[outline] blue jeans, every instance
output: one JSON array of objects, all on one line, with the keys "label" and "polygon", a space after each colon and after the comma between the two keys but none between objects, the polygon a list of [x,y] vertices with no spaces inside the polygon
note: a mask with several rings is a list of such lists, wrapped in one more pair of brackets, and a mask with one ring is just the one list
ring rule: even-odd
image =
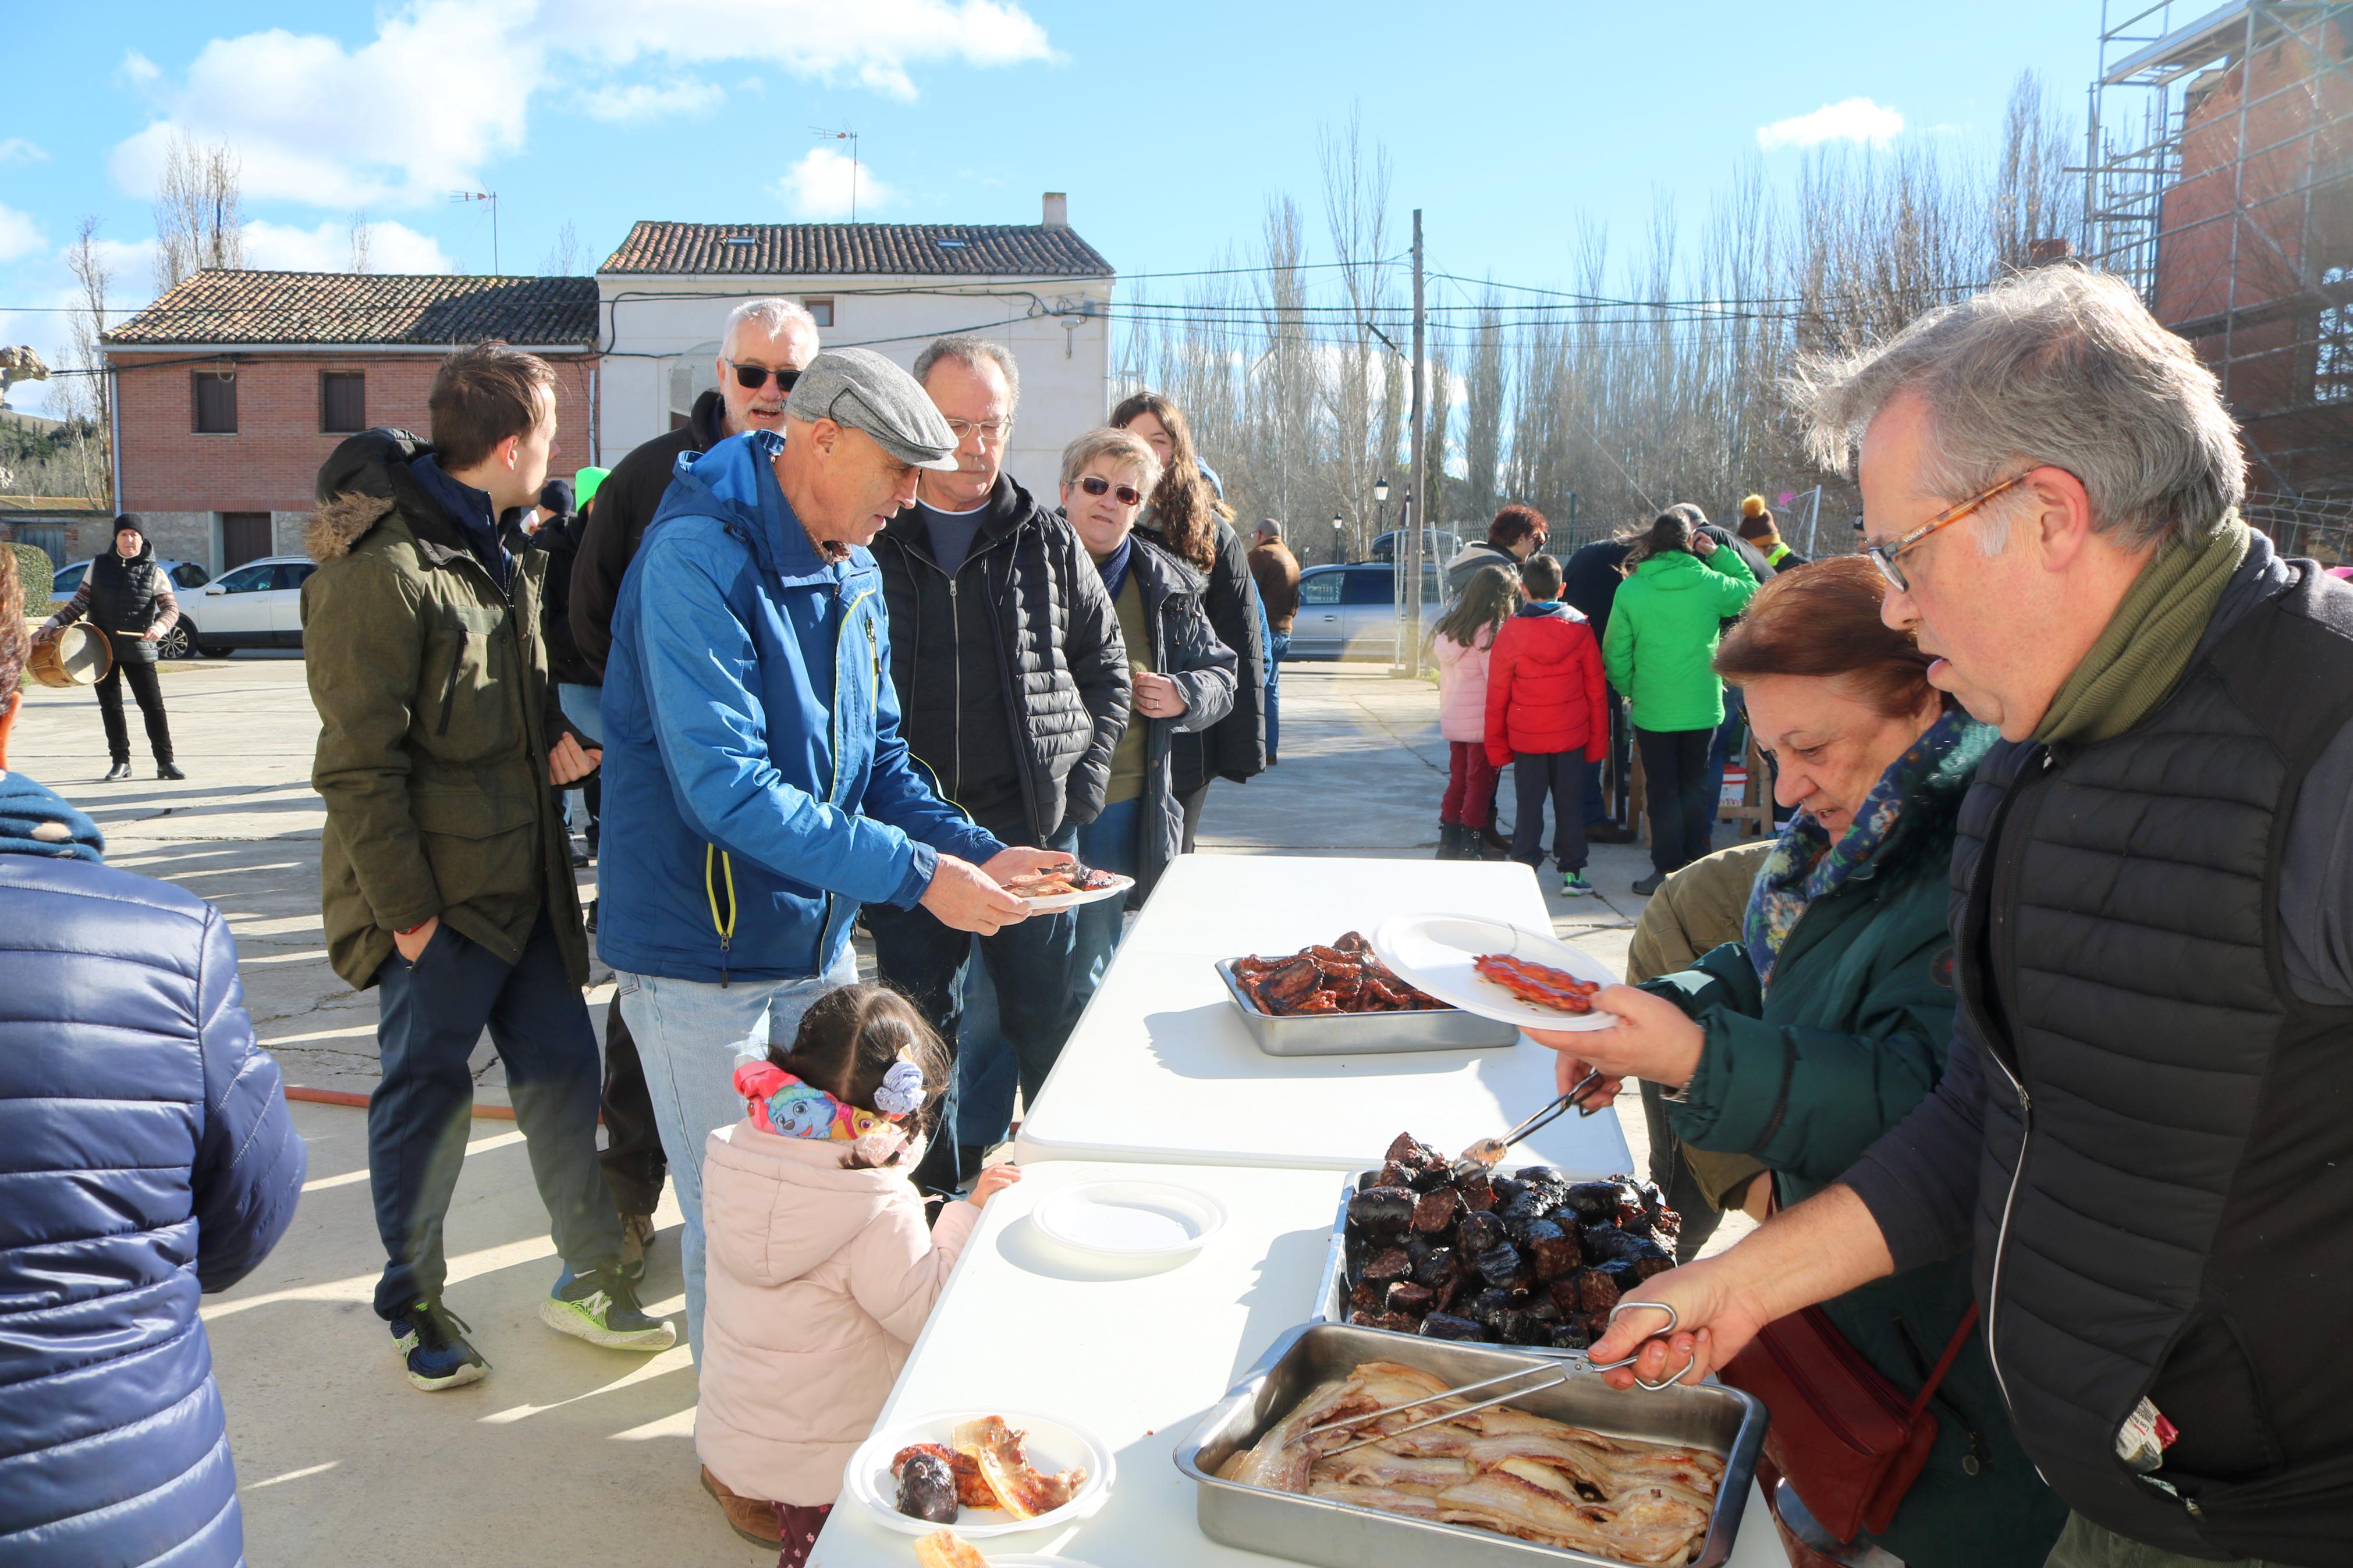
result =
[{"label": "blue jeans", "polygon": [[748,1040],[760,1048],[790,1045],[807,1009],[824,993],[857,981],[856,955],[846,946],[839,962],[824,976],[765,980],[734,979],[727,985],[616,972],[619,1004],[642,1064],[668,1166],[683,1214],[682,1258],[691,1351],[699,1364],[703,1323],[705,1242],[700,1175],[709,1132],[744,1119],[744,1104],[733,1087],[737,1048]]},{"label": "blue jeans", "polygon": [[595,745],[602,746],[601,703],[602,687],[568,683],[557,683],[557,692],[562,711]]},{"label": "blue jeans", "polygon": [[622,1242],[619,1218],[599,1168],[596,1141],[598,1076],[596,1038],[580,990],[571,983],[548,918],[543,912],[514,966],[443,923],[412,965],[395,952],[377,972],[381,1079],[367,1107],[370,1181],[378,1228],[389,1259],[374,1297],[376,1314],[388,1320],[423,1296],[439,1296],[447,1276],[443,1226],[467,1144],[473,1089],[468,1059],[487,1026],[506,1071],[515,1117],[558,1252],[575,1275],[618,1262]]},{"label": "blue jeans", "polygon": [[[1108,899],[1078,907],[1071,979],[1071,1013],[1073,1023],[1098,988],[1112,956],[1124,936],[1126,910],[1124,899]],[[1140,869],[1139,837],[1143,801],[1139,796],[1106,807],[1093,822],[1079,828],[1078,853],[1085,865],[1134,877]]]},{"label": "blue jeans", "polygon": [[1290,633],[1274,631],[1269,626],[1266,631],[1268,656],[1264,703],[1267,755],[1271,763],[1278,753],[1279,721],[1279,676],[1281,660],[1287,655],[1291,638]]},{"label": "blue jeans", "polygon": [[1712,845],[1712,826],[1720,805],[1724,776],[1746,723],[1745,696],[1740,687],[1727,685],[1724,692],[1725,715],[1716,730],[1709,750],[1706,791],[1707,815],[1711,828],[1711,844],[1702,846],[1698,853],[1704,854]]}]

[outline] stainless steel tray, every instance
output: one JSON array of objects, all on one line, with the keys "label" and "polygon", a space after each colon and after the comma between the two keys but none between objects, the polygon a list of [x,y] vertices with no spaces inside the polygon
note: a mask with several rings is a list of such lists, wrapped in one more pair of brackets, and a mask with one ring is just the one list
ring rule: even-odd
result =
[{"label": "stainless steel tray", "polygon": [[[1433,1342],[1414,1335],[1350,1324],[1345,1276],[1345,1227],[1349,1203],[1362,1187],[1377,1184],[1378,1170],[1367,1170],[1343,1184],[1314,1306],[1314,1322],[1349,1327],[1352,1332],[1377,1334],[1389,1341],[1401,1340],[1422,1343]],[[1440,1342],[1461,1343],[1552,1361],[1585,1361],[1584,1352],[1535,1346],[1480,1345],[1477,1342]],[[1567,1172],[1578,1179],[1599,1179],[1617,1173],[1596,1172],[1586,1175]]]},{"label": "stainless steel tray", "polygon": [[1503,1047],[1516,1044],[1517,1027],[1451,1007],[1409,1012],[1279,1016],[1263,1013],[1244,994],[1232,972],[1232,959],[1214,963],[1231,1001],[1261,1051],[1275,1056],[1356,1055]]},{"label": "stainless steel tray", "polygon": [[[1225,1544],[1333,1568],[1526,1568],[1563,1563],[1617,1568],[1615,1560],[1545,1545],[1467,1526],[1428,1521],[1221,1480],[1215,1473],[1324,1381],[1342,1377],[1366,1360],[1388,1360],[1424,1370],[1455,1385],[1545,1361],[1511,1349],[1425,1340],[1344,1326],[1304,1324],[1288,1331],[1175,1452],[1176,1468],[1197,1483],[1197,1515],[1204,1534]],[[1730,1559],[1768,1420],[1762,1403],[1737,1390],[1714,1384],[1674,1387],[1657,1393],[1613,1390],[1599,1376],[1582,1376],[1512,1402],[1514,1407],[1613,1436],[1691,1445],[1725,1456],[1725,1470],[1695,1568],[1719,1568]]]}]

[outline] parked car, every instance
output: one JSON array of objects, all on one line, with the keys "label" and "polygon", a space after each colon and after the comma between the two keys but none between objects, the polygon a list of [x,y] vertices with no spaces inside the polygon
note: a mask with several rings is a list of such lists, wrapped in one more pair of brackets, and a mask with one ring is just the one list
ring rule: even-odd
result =
[{"label": "parked car", "polygon": [[[1310,565],[1301,573],[1299,607],[1293,622],[1288,658],[1394,660],[1397,656],[1397,571],[1391,564],[1366,563]],[[1425,637],[1445,607],[1442,579],[1433,565],[1424,572],[1422,622]]]},{"label": "parked car", "polygon": [[[1437,562],[1440,567],[1461,552],[1464,545],[1461,536],[1450,531],[1424,530],[1423,547],[1426,559]],[[1396,551],[1404,542],[1403,530],[1393,530],[1378,535],[1373,542],[1370,553],[1371,560],[1381,563],[1394,563]]]},{"label": "parked car", "polygon": [[[191,612],[195,590],[202,588],[210,579],[206,568],[195,563],[159,558],[157,564],[171,580],[181,616],[168,634],[159,641],[159,657],[174,659],[191,658],[196,654],[195,623]],[[93,561],[86,560],[62,567],[53,576],[52,606],[60,606],[75,595]]]},{"label": "parked car", "polygon": [[301,647],[300,589],[316,564],[304,555],[270,556],[241,565],[202,587],[199,614],[203,629],[195,641],[199,651],[209,657],[224,657],[240,647]]}]

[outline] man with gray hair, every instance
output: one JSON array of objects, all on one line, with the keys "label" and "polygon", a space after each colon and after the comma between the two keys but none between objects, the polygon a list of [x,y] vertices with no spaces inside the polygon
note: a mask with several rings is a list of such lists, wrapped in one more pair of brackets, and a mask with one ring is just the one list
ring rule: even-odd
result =
[{"label": "man with gray hair", "polygon": [[[891,667],[909,750],[944,795],[999,840],[1075,849],[1078,830],[1102,812],[1114,749],[1127,723],[1132,691],[1124,647],[1108,591],[1070,525],[1001,468],[1020,393],[1018,361],[1003,343],[962,334],[935,340],[916,357],[913,373],[955,442],[954,464],[917,474],[913,503],[894,515],[872,543],[894,633]],[[1001,1037],[976,1030],[973,1045],[997,1059],[976,1059],[959,1083],[1017,1080],[1026,1095],[1036,1095],[1074,1024],[1071,975],[1076,918],[1067,912],[1035,917],[977,942],[980,962],[993,983]],[[913,1000],[954,1053],[958,1047],[973,941],[923,908],[873,908],[867,912],[881,977]],[[946,1192],[977,1171],[979,1152],[1006,1135],[1012,1110],[1010,1085],[981,1094],[968,1118],[957,1092],[944,1105],[941,1133],[915,1174],[919,1184]],[[1014,1072],[989,1074],[1010,1044]]]},{"label": "man with gray hair", "polygon": [[[577,545],[570,586],[569,622],[582,662],[596,678],[593,683],[561,685],[558,693],[567,717],[594,741],[601,739],[600,687],[612,639],[610,624],[624,577],[683,457],[702,453],[726,437],[754,429],[783,431],[786,399],[800,371],[819,351],[818,329],[807,310],[795,300],[771,297],[745,300],[728,313],[715,363],[717,385],[699,395],[684,424],[630,450],[602,481]],[[625,1269],[638,1277],[667,1171],[642,1069],[622,1009],[608,1010],[601,1118],[607,1133],[602,1168],[625,1217]]]},{"label": "man with gray hair", "polygon": [[[1591,1350],[1596,1361],[1641,1352],[1614,1381],[1715,1371],[1776,1316],[1974,1245],[1984,1333],[2010,1418],[2040,1472],[2073,1510],[2052,1568],[2148,1568],[2225,1560],[2311,1565],[2341,1563],[2353,1535],[2353,1363],[2329,1346],[2353,1306],[2353,593],[2309,561],[2284,561],[2238,518],[2243,457],[2212,374],[2115,279],[2052,267],[1926,315],[1881,349],[1806,377],[1800,400],[1818,453],[1836,464],[1858,450],[1867,548],[1889,583],[1883,615],[1935,658],[1927,678],[2002,733],[1961,807],[1951,900],[1954,946],[1938,976],[1957,992],[1959,1025],[1938,1089],[1829,1188],[1723,1254],[1647,1282],[1641,1296],[1676,1313],[1630,1312]],[[1617,988],[1598,997],[1622,1036],[1691,1026],[1659,997]],[[1554,1036],[1566,1073],[1591,1037]]]}]

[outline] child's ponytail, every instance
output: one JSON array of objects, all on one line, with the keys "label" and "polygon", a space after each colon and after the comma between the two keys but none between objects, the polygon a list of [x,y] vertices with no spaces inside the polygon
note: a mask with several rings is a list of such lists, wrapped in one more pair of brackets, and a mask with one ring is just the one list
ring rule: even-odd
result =
[{"label": "child's ponytail", "polygon": [[950,1068],[947,1053],[923,1017],[902,994],[881,986],[851,984],[822,994],[804,1015],[790,1047],[770,1047],[768,1058],[777,1067],[849,1106],[893,1120],[906,1135],[887,1155],[878,1157],[863,1139],[851,1144],[842,1162],[847,1169],[901,1164],[934,1133]]}]

